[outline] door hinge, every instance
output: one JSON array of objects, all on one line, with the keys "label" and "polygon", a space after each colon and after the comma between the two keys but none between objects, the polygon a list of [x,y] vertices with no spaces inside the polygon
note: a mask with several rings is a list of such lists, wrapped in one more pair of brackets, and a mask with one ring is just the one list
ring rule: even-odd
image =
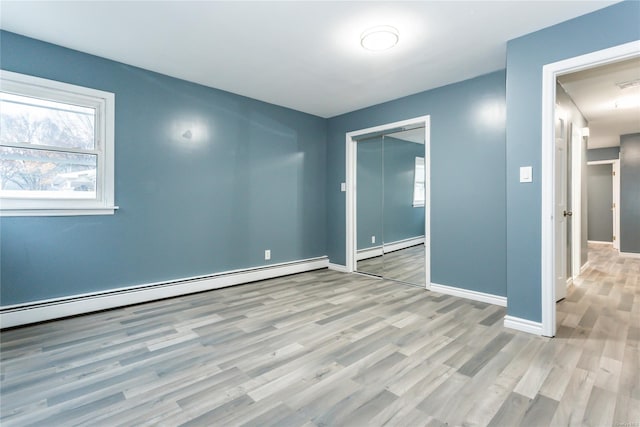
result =
[{"label": "door hinge", "polygon": [[612,171],[612,176],[615,176],[616,174],[616,172],[614,171]]},{"label": "door hinge", "polygon": [[616,241],[616,236],[613,236],[613,241]]}]

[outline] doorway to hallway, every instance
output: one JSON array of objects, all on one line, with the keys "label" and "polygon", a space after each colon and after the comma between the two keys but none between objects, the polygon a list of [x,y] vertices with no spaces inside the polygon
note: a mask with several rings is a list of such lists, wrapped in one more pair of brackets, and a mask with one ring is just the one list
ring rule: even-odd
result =
[{"label": "doorway to hallway", "polygon": [[[560,223],[557,201],[557,192],[558,169],[556,163],[556,138],[555,131],[556,105],[556,86],[558,77],[634,58],[640,56],[640,42],[633,42],[545,65],[543,69],[543,89],[542,152],[541,177],[542,181],[541,238],[541,259],[542,335],[551,337],[556,335],[556,289],[561,275],[567,273],[566,266],[558,263],[559,258],[557,248],[560,243],[569,241]],[[586,249],[586,232],[581,226],[581,241],[585,244],[580,247]],[[580,206],[581,213],[587,211]]]}]

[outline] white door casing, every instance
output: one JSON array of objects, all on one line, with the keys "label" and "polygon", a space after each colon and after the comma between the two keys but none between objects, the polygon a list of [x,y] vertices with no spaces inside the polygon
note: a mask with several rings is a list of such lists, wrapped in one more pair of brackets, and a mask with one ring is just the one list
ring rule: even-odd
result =
[{"label": "white door casing", "polygon": [[621,160],[617,159],[613,161],[612,170],[613,168],[613,203],[612,207],[613,227],[613,248],[620,251],[620,241],[621,239],[620,230],[620,161]]},{"label": "white door casing", "polygon": [[555,242],[558,232],[555,228],[555,184],[554,180],[555,168],[555,134],[554,130],[555,110],[555,93],[557,77],[561,75],[579,71],[615,62],[640,56],[640,40],[639,40],[544,65],[542,71],[541,170],[541,318],[541,335],[552,337],[556,332],[556,302],[555,291],[556,269],[554,252]]},{"label": "white door casing", "polygon": [[346,272],[354,272],[356,265],[357,249],[356,222],[357,196],[356,173],[357,155],[356,142],[357,136],[405,127],[423,126],[425,133],[425,163],[424,167],[425,175],[425,234],[424,238],[425,254],[425,276],[426,289],[430,289],[431,285],[430,264],[430,244],[431,240],[430,225],[430,166],[431,162],[430,149],[430,116],[428,115],[350,132],[346,133],[346,236]]}]

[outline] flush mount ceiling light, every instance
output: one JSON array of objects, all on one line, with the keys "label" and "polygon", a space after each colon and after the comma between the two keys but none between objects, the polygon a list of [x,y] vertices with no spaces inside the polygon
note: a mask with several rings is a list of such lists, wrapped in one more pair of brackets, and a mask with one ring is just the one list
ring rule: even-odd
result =
[{"label": "flush mount ceiling light", "polygon": [[399,34],[396,28],[389,26],[377,26],[365,30],[361,35],[361,44],[363,48],[372,51],[381,51],[389,49],[396,45],[399,40]]}]

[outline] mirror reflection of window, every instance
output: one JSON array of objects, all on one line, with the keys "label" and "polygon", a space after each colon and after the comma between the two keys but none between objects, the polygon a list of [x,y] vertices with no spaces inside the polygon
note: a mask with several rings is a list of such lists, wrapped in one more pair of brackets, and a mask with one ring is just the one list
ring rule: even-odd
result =
[{"label": "mirror reflection of window", "polygon": [[424,207],[425,203],[425,161],[424,157],[415,157],[414,181],[413,204],[414,207]]}]

